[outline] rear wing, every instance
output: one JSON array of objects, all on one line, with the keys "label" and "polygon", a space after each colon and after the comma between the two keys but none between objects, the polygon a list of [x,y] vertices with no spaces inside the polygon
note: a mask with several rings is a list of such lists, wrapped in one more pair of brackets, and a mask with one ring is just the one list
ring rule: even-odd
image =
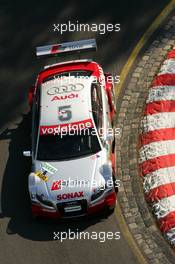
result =
[{"label": "rear wing", "polygon": [[88,39],[86,40],[82,40],[70,42],[62,43],[58,44],[54,44],[45,46],[36,47],[36,56],[38,57],[55,55],[65,53],[67,53],[79,51],[96,51],[97,49],[96,39]]}]

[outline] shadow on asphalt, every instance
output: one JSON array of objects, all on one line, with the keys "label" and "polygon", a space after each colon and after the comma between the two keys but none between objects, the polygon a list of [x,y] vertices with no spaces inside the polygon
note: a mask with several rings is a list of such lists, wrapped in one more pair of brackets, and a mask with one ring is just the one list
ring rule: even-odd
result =
[{"label": "shadow on asphalt", "polygon": [[[9,1],[1,4],[0,14],[1,18],[0,23],[1,36],[0,43],[1,48],[0,51],[1,60],[0,69],[0,98],[2,98],[0,108],[0,128],[8,121],[19,115],[24,110],[28,89],[36,79],[36,73],[50,60],[37,60],[35,56],[35,47],[41,45],[60,42],[70,41],[94,37],[97,39],[98,47],[98,51],[94,57],[103,66],[105,70],[114,72],[113,74],[118,75],[121,69],[121,62],[125,61],[128,55],[135,44],[149,24],[162,8],[169,0],[141,0],[132,1],[128,0],[111,1],[107,3],[103,0],[99,2],[94,0],[84,1],[80,0],[70,1],[61,1],[53,0],[52,4],[48,1],[37,1],[32,0],[27,5],[23,0],[15,1]],[[114,24],[121,23],[121,32],[106,32],[106,34],[101,34],[94,32],[66,32],[62,35],[53,31],[53,24],[67,23],[69,21],[76,23],[90,23],[105,24],[112,23]]]},{"label": "shadow on asphalt", "polygon": [[1,134],[0,140],[10,139],[9,148],[9,157],[6,165],[5,172],[3,177],[1,198],[2,208],[2,217],[6,217],[10,218],[7,228],[7,234],[13,234],[17,233],[23,237],[28,239],[40,241],[43,240],[53,240],[53,231],[58,232],[62,231],[67,232],[69,228],[72,231],[77,231],[77,229],[80,231],[85,230],[89,226],[93,225],[100,221],[102,221],[109,216],[106,214],[102,214],[95,217],[70,220],[64,220],[54,221],[42,219],[33,220],[31,214],[30,200],[28,192],[28,175],[30,171],[31,165],[30,159],[23,157],[22,153],[24,149],[25,150],[30,149],[30,133],[31,115],[29,114],[24,116],[22,122],[19,124],[17,129],[11,130],[8,129]]}]

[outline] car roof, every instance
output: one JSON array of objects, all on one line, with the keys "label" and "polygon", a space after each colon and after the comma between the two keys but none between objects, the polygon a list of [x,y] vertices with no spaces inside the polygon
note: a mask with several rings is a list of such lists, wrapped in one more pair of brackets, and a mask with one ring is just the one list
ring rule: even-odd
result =
[{"label": "car roof", "polygon": [[[64,124],[68,124],[85,120],[92,118],[91,107],[91,101],[90,96],[91,84],[94,79],[92,76],[87,78],[83,77],[77,77],[71,76],[71,78],[69,77],[58,78],[42,83],[41,88],[41,98],[40,105],[41,109],[40,122],[40,126],[51,126]],[[61,121],[60,122],[59,115],[64,115],[66,109],[71,110],[71,117],[69,120]]]}]

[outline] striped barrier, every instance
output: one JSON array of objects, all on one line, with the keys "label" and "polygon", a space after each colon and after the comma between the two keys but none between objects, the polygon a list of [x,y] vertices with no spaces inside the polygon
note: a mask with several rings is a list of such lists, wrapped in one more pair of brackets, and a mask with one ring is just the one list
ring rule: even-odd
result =
[{"label": "striped barrier", "polygon": [[144,115],[141,121],[140,128],[140,139],[139,160],[140,171],[143,178],[143,183],[146,200],[153,205],[152,206],[153,211],[158,221],[160,228],[166,238],[172,246],[175,246],[175,48],[168,53],[167,58],[164,62],[158,74],[152,83],[146,102],[146,106],[144,111]]}]

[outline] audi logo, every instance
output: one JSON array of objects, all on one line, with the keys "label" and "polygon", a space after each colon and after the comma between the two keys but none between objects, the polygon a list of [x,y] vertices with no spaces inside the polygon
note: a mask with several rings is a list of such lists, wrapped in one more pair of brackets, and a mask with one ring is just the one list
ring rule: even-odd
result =
[{"label": "audi logo", "polygon": [[59,87],[52,87],[48,89],[47,94],[50,95],[54,95],[59,94],[66,93],[74,91],[81,91],[84,87],[84,85],[80,83],[76,83],[78,84],[73,84],[63,85]]}]

